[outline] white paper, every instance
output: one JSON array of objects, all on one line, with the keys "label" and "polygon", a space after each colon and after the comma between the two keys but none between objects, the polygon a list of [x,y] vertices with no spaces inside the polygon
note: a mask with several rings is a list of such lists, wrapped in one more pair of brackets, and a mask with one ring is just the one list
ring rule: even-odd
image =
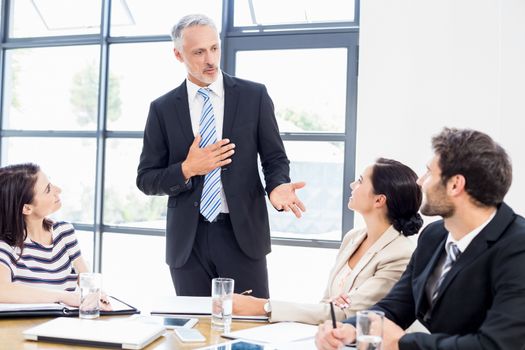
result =
[{"label": "white paper", "polygon": [[281,322],[232,332],[231,333],[223,334],[224,337],[235,339],[243,339],[256,342],[269,343],[273,344],[277,343],[281,344],[296,341],[303,340],[315,337],[318,328],[317,326],[293,322]]},{"label": "white paper", "polygon": [[61,310],[65,307],[63,305],[56,303],[44,303],[26,304],[22,304],[18,303],[14,304],[4,303],[0,303],[0,312],[13,311],[39,310]]},{"label": "white paper", "polygon": [[[199,297],[177,296],[171,296],[167,297],[161,297],[156,299],[151,309],[151,314],[160,315],[185,315],[206,316],[211,315],[211,306],[212,304],[211,297]],[[265,316],[246,316],[232,315],[233,319],[237,320],[258,321],[265,321],[269,318]]]}]

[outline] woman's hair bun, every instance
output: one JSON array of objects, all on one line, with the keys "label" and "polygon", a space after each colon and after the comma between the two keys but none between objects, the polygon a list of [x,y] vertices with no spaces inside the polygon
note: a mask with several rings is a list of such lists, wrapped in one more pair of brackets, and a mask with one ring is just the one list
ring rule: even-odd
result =
[{"label": "woman's hair bun", "polygon": [[418,233],[423,224],[423,219],[419,213],[416,213],[407,219],[405,218],[397,218],[393,219],[393,224],[394,228],[400,232],[405,236],[409,236]]}]

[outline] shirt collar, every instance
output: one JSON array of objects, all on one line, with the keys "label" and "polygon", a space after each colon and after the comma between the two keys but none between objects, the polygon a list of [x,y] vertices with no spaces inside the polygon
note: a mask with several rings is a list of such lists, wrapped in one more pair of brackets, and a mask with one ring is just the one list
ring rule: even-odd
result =
[{"label": "shirt collar", "polygon": [[495,216],[497,211],[496,209],[490,216],[486,221],[479,226],[457,241],[453,238],[452,234],[449,232],[446,243],[446,248],[451,243],[455,243],[459,249],[462,254],[466,250],[468,246],[472,241]]},{"label": "shirt collar", "polygon": [[[218,69],[217,79],[213,83],[206,87],[208,89],[216,95],[217,97],[222,98],[224,91],[223,78],[222,71]],[[198,91],[201,87],[187,79],[186,80],[187,90],[190,100],[195,99],[197,96]]]}]

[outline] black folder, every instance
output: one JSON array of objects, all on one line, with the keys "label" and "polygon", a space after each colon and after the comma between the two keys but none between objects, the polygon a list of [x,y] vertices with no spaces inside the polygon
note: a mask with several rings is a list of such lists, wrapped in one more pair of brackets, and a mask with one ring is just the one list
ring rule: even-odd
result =
[{"label": "black folder", "polygon": [[[23,317],[48,317],[52,316],[73,317],[78,317],[79,313],[79,309],[75,307],[71,307],[60,303],[36,304],[4,304],[0,303],[0,318]],[[141,313],[138,309],[110,295],[109,300],[113,308],[113,311],[100,311],[100,315],[127,315]]]}]

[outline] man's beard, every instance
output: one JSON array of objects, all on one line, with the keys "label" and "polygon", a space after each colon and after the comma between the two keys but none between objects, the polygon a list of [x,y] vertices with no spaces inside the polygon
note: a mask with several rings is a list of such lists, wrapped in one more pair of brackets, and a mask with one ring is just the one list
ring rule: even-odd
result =
[{"label": "man's beard", "polygon": [[423,215],[430,216],[440,216],[444,218],[448,218],[452,216],[455,212],[455,208],[453,204],[448,201],[445,193],[445,189],[443,185],[438,185],[432,192],[429,197],[428,190],[426,194],[426,199],[422,206],[420,210]]}]

